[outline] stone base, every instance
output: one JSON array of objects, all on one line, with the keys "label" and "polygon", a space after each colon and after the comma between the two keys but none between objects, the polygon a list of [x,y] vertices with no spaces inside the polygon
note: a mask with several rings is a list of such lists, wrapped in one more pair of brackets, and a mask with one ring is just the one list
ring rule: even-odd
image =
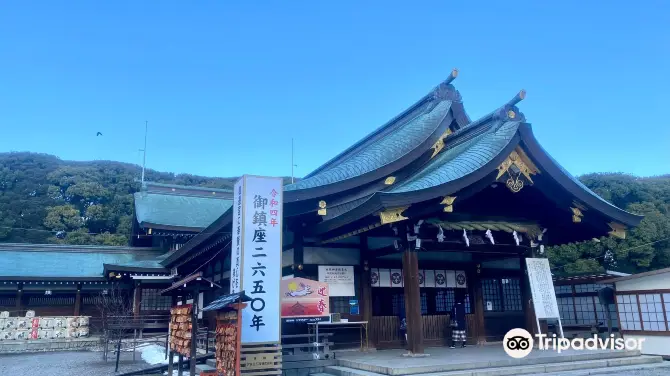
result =
[{"label": "stone base", "polygon": [[84,338],[62,339],[52,339],[22,340],[8,340],[0,341],[0,354],[5,353],[38,352],[51,351],[63,351],[84,350],[99,346],[101,340],[97,337],[86,337]]}]

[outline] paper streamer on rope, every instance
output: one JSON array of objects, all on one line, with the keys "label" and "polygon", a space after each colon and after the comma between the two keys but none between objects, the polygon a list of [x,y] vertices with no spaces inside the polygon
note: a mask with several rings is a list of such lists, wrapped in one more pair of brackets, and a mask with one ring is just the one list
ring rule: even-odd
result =
[{"label": "paper streamer on rope", "polygon": [[466,245],[468,248],[470,244],[469,239],[467,235],[467,233],[465,229],[463,229],[463,237]]},{"label": "paper streamer on rope", "polygon": [[520,240],[516,231],[513,231],[513,237],[515,241],[517,247],[518,246],[520,245]]},{"label": "paper streamer on rope", "polygon": [[488,229],[485,234],[485,235],[489,240],[492,243],[490,244],[495,244],[495,242],[492,233],[490,229]]}]

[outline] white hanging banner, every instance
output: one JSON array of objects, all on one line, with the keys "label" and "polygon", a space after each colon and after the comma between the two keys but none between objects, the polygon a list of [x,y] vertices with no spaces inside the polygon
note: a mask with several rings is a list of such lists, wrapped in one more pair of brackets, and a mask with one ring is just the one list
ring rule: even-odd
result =
[{"label": "white hanging banner", "polygon": [[[239,276],[241,289],[252,299],[242,313],[242,323],[241,344],[247,344],[273,342],[280,342],[280,294],[283,208],[282,201],[282,191],[283,179],[244,175],[236,185],[235,198],[241,197],[241,214],[234,207],[233,228],[233,246],[237,243],[238,230],[235,215],[241,215],[241,225],[240,231],[241,253],[240,261],[231,262],[231,292],[235,291],[232,284],[234,271],[240,270]],[[233,248],[233,255],[237,258],[236,249]]]},{"label": "white hanging banner", "polygon": [[446,272],[445,270],[446,283],[446,287],[449,288],[455,288],[456,286],[456,272],[451,270],[447,270]]},{"label": "white hanging banner", "polygon": [[380,287],[380,280],[379,269],[375,268],[371,268],[373,269],[370,269],[370,283],[372,287]]},{"label": "white hanging banner", "polygon": [[433,270],[424,270],[425,283],[424,284],[425,287],[435,287],[435,271]]},{"label": "white hanging banner", "polygon": [[355,296],[354,271],[354,266],[334,266],[318,265],[318,276],[319,282],[328,283],[329,296],[339,296],[350,297]]},{"label": "white hanging banner", "polygon": [[466,288],[467,286],[467,282],[466,275],[465,271],[455,271],[455,274],[456,288]]},{"label": "white hanging banner", "polygon": [[390,269],[379,269],[379,287],[391,287],[391,276]]},{"label": "white hanging banner", "polygon": [[241,291],[241,277],[243,230],[243,223],[242,219],[244,199],[243,194],[243,179],[239,179],[234,186],[233,208],[232,227],[231,254],[230,291],[231,294]]},{"label": "white hanging banner", "polygon": [[445,288],[447,287],[446,282],[447,279],[445,270],[435,270],[435,287],[438,288]]},{"label": "white hanging banner", "polygon": [[544,258],[526,258],[527,269],[531,290],[535,313],[537,319],[559,318],[559,314],[553,282],[548,259]]},{"label": "white hanging banner", "polygon": [[391,269],[390,273],[391,287],[403,287],[403,278],[402,269]]}]

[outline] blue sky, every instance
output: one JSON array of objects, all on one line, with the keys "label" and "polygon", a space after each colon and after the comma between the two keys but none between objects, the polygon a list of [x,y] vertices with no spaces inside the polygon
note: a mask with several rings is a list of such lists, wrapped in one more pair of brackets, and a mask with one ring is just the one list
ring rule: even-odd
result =
[{"label": "blue sky", "polygon": [[291,136],[295,139],[296,176],[304,175],[409,106],[444,79],[455,66],[461,72],[455,83],[473,120],[502,105],[524,87],[529,95],[520,105],[541,144],[572,174],[619,171],[643,175],[670,173],[670,93],[670,2],[664,1],[561,1],[548,5],[538,1],[499,2],[403,1],[272,1],[16,1],[0,0],[0,151],[30,151],[48,153],[75,160],[109,159],[139,164],[145,120],[149,121],[147,166],[157,170],[229,177],[242,174],[291,175]]}]

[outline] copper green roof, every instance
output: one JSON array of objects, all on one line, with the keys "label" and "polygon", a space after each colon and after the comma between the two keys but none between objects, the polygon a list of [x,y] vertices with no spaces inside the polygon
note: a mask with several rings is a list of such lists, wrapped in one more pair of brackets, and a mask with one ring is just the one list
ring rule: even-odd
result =
[{"label": "copper green roof", "polygon": [[232,206],[232,199],[208,197],[188,196],[165,193],[155,193],[142,191],[135,193],[135,212],[137,221],[142,227],[165,228],[176,228],[188,231],[198,231],[208,226]]},{"label": "copper green roof", "polygon": [[104,264],[127,264],[140,263],[144,265],[158,265],[153,261],[160,253],[151,249],[122,247],[86,246],[58,245],[10,244],[0,244],[0,277],[27,277],[60,278],[68,277],[77,278],[89,277],[94,278],[103,277]]},{"label": "copper green roof", "polygon": [[424,107],[422,111],[399,127],[393,132],[387,134],[372,144],[321,172],[285,187],[286,191],[316,187],[331,184],[368,173],[400,158],[421,144],[446,117],[450,109],[451,101],[441,101],[441,102]]},{"label": "copper green roof", "polygon": [[399,193],[420,190],[442,185],[461,178],[478,170],[488,163],[501,153],[510,142],[517,131],[520,121],[495,120],[486,125],[488,129],[483,133],[456,143],[452,145],[447,145],[443,151],[420,171],[391,189],[386,193]]}]

